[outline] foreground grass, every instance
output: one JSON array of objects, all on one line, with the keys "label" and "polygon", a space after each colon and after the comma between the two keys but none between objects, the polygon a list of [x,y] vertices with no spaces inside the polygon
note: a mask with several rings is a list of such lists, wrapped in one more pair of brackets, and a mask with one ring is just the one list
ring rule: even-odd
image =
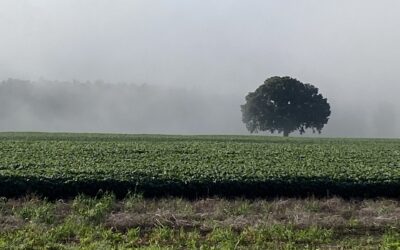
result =
[{"label": "foreground grass", "polygon": [[122,200],[116,200],[113,195],[108,194],[97,198],[78,196],[71,200],[49,201],[35,197],[26,197],[18,199],[0,199],[0,249],[180,249],[351,249],[400,249],[400,202],[395,200],[354,200],[348,201],[337,198],[323,199],[299,199],[247,200],[241,199],[229,200],[217,198],[213,199],[188,200],[176,198],[146,199],[133,194]]}]

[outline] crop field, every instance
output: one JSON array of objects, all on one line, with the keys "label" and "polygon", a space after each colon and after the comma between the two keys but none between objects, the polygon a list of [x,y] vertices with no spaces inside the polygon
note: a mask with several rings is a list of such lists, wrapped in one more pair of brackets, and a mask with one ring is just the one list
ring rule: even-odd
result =
[{"label": "crop field", "polygon": [[227,197],[244,197],[311,196],[374,197],[380,196],[395,197],[400,196],[400,140],[334,139],[288,138],[256,136],[179,136],[90,134],[0,133],[0,196],[13,197],[33,193],[51,198],[70,197],[82,193],[94,195],[100,192],[111,191],[119,197],[124,197],[129,191],[142,194],[146,197],[165,196],[175,196],[193,198],[216,195]]}]

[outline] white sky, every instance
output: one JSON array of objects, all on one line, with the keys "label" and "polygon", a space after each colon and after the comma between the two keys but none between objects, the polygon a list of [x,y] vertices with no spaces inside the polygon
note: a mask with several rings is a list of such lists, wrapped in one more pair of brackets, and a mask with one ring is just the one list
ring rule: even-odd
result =
[{"label": "white sky", "polygon": [[331,102],[359,106],[383,103],[399,107],[397,99],[400,88],[398,81],[398,72],[400,65],[400,1],[394,0],[277,0],[273,1],[183,0],[154,1],[147,0],[0,0],[0,79],[17,78],[34,80],[41,77],[57,80],[93,80],[100,79],[113,82],[121,81],[169,86],[184,86],[189,89],[200,89],[229,94],[245,94],[252,91],[268,77],[276,75],[288,75],[316,85]]}]

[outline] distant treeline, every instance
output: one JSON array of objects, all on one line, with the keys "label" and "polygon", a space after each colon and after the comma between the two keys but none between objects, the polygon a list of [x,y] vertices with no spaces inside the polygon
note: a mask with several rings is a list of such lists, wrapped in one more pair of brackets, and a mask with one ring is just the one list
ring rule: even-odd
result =
[{"label": "distant treeline", "polygon": [[90,82],[81,82],[77,81],[67,82],[42,80],[33,82],[15,79],[9,79],[0,83],[0,130],[5,131],[37,130],[44,131],[78,131],[111,132],[148,133],[240,133],[245,131],[241,121],[239,105],[241,99],[224,98],[216,94],[184,89],[149,85],[145,84],[107,83],[102,81]]}]

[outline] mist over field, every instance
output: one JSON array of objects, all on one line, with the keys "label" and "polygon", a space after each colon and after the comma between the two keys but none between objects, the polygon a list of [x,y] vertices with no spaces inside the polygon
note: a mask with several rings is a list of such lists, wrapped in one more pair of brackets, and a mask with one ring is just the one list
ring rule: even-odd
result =
[{"label": "mist over field", "polygon": [[248,92],[253,91],[270,76],[291,76],[303,82],[314,84],[329,101],[332,112],[329,122],[322,131],[322,136],[353,137],[400,137],[400,105],[398,98],[400,87],[397,73],[400,63],[399,1],[392,0],[376,1],[369,0],[329,1],[306,0],[302,1],[197,1],[59,0],[27,0],[23,1],[1,0],[0,6],[0,131],[57,131],[194,134],[248,134],[241,120],[240,106]]},{"label": "mist over field", "polygon": [[[245,101],[242,95],[227,95],[192,89],[155,86],[144,84],[121,83],[117,84],[107,83],[101,81],[89,82],[65,82],[44,80],[33,82],[10,79],[0,83],[0,115],[2,119],[0,126],[1,131],[43,131],[102,132],[145,133],[190,134],[248,134],[241,120],[240,104]],[[372,103],[367,106],[360,106],[350,103],[336,103],[330,101],[334,111],[331,120],[321,134],[326,136],[387,137],[398,136],[396,117],[396,111],[390,103],[381,102],[376,106]]]},{"label": "mist over field", "polygon": [[4,131],[63,131],[86,132],[103,132],[191,134],[196,133],[235,133],[246,132],[240,121],[240,107],[235,103],[241,99],[233,96],[229,98],[216,94],[178,88],[170,88],[143,84],[139,85],[126,83],[112,84],[99,81],[93,82],[63,82],[47,81],[33,82],[10,79],[0,84],[0,115],[2,119],[0,129]]}]

